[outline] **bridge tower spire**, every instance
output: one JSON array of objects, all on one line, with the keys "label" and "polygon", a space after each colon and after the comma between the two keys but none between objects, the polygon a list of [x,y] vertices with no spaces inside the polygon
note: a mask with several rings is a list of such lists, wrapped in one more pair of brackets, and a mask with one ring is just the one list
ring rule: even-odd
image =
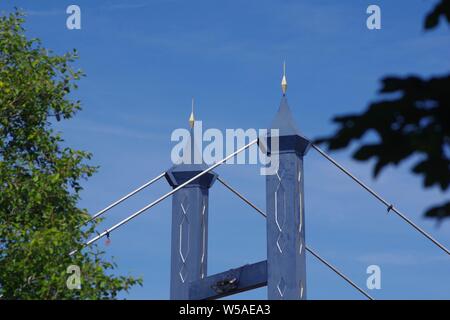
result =
[{"label": "bridge tower spire", "polygon": [[[309,141],[302,136],[296,125],[286,98],[287,84],[285,64],[283,64],[283,75],[281,84],[282,90],[282,96],[279,108],[271,125],[271,129],[278,129],[279,149],[269,148],[269,155],[279,157],[279,167],[275,174],[266,176],[266,201],[267,223],[267,282],[269,299],[286,299],[290,300],[301,299],[306,299],[306,257],[305,234],[303,158],[310,146]],[[270,147],[273,136],[269,136],[268,142]]]},{"label": "bridge tower spire", "polygon": [[[208,214],[209,198],[209,190],[217,176],[213,171],[208,173],[193,181],[173,195],[172,202],[171,260],[170,298],[176,300],[189,299],[189,286],[191,282],[202,279],[207,275]],[[190,136],[183,151],[189,154],[189,159],[184,158],[167,171],[165,177],[170,185],[175,188],[208,168],[203,161],[197,143],[201,137],[195,136],[194,102],[192,99],[192,110],[189,118]]]}]

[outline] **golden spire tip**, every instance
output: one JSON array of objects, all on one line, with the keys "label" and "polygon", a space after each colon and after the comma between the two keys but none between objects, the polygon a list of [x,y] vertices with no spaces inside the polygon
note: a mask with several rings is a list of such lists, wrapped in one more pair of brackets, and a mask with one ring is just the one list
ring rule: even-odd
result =
[{"label": "golden spire tip", "polygon": [[286,63],[284,60],[283,65],[283,75],[281,83],[281,87],[282,89],[283,95],[285,95],[287,90],[287,86],[286,71]]},{"label": "golden spire tip", "polygon": [[189,119],[189,124],[191,128],[193,128],[195,123],[194,110],[194,98],[192,98],[192,106],[191,113]]}]

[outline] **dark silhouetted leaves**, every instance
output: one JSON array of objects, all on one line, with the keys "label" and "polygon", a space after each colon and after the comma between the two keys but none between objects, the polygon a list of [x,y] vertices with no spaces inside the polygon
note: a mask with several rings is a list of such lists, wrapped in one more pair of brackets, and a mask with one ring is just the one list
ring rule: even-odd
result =
[{"label": "dark silhouetted leaves", "polygon": [[434,218],[438,219],[439,222],[441,220],[448,216],[448,212],[450,212],[450,202],[448,202],[442,205],[433,207],[428,210],[425,214],[427,217]]},{"label": "dark silhouetted leaves", "polygon": [[425,22],[425,26],[424,24],[425,29],[430,29],[434,28],[439,24],[439,20],[442,15],[450,24],[450,0],[441,0],[435,7],[426,17]]},{"label": "dark silhouetted leaves", "polygon": [[[423,184],[425,188],[436,186],[445,192],[449,187],[450,181],[450,74],[426,79],[417,76],[401,77],[391,76],[383,78],[380,93],[384,99],[372,103],[365,112],[361,113],[335,117],[333,121],[338,124],[338,130],[334,135],[317,139],[317,143],[325,143],[331,151],[346,148],[353,142],[359,142],[360,146],[353,154],[354,159],[359,161],[376,160],[373,171],[374,177],[378,176],[383,169],[390,165],[396,165],[413,156],[415,162],[411,169],[413,173],[423,177]],[[441,0],[426,17],[425,26],[428,30],[438,25],[440,17],[445,17],[450,23],[450,0]],[[426,216],[436,218],[450,217],[450,207],[448,203],[442,206],[435,207],[427,211]],[[364,142],[363,138],[369,133],[374,133],[377,141]]]}]

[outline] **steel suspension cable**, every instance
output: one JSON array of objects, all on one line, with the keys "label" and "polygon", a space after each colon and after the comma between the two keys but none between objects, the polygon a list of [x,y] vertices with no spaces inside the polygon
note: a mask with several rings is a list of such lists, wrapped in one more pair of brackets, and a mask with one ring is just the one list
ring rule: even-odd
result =
[{"label": "steel suspension cable", "polygon": [[254,209],[264,217],[267,217],[266,213],[264,212],[246,198],[241,194],[233,188],[222,179],[219,177],[217,177],[217,180],[229,190],[239,197],[242,200]]},{"label": "steel suspension cable", "polygon": [[[109,235],[113,231],[149,209],[162,201],[190,183],[194,181],[200,177],[216,168],[235,156],[236,155],[245,150],[254,144],[258,142],[257,138],[246,145],[242,147],[203,171],[193,177],[172,190],[159,198],[116,224],[85,243],[83,247],[88,246],[105,236]],[[74,250],[68,254],[72,255],[78,251]]]},{"label": "steel suspension cable", "polygon": [[85,222],[82,224],[84,225],[94,220],[108,211],[132,196],[146,188],[159,180],[165,175],[165,172],[161,173],[161,174],[150,180],[141,186],[114,202],[109,205],[103,209],[99,211],[91,217]]},{"label": "steel suspension cable", "polygon": [[[307,245],[305,246],[306,250],[321,262],[329,268],[348,283],[357,290],[370,300],[375,300],[368,294],[349,278],[340,271],[330,263],[323,258],[319,256],[316,252]],[[246,198],[222,179],[218,177],[217,180],[229,190],[237,196],[247,204],[249,205],[264,217],[267,218],[267,214],[256,206],[251,201]]]},{"label": "steel suspension cable", "polygon": [[389,203],[384,199],[377,193],[365,184],[341,165],[334,159],[322,150],[317,146],[313,144],[310,145],[321,155],[329,161],[343,172],[363,188],[382,203],[387,207],[388,212],[392,211],[395,213],[417,231],[430,240],[434,244],[450,256],[450,251],[443,245],[435,239],[429,234],[412,221],[397,209],[394,205]]},{"label": "steel suspension cable", "polygon": [[374,299],[357,285],[349,278],[328,262],[317,254],[315,251],[307,246],[306,249],[309,252],[316,258],[321,262],[324,264],[337,274],[348,283],[356,289],[370,300],[374,300]]}]

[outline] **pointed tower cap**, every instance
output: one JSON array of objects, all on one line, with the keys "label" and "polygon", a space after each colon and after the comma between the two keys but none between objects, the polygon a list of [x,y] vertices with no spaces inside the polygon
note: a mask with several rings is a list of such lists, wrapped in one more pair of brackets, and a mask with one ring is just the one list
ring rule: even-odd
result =
[{"label": "pointed tower cap", "polygon": [[[196,123],[194,115],[194,98],[192,100],[191,114],[189,118],[190,134],[189,140],[185,142],[185,149],[187,148],[190,152],[190,163],[184,163],[181,159],[170,168],[166,173],[166,179],[173,188],[183,183],[208,168],[208,166],[204,163],[201,152],[198,147],[197,142],[199,137],[195,137],[195,125]],[[191,185],[205,187],[209,188],[214,182],[217,176],[217,174],[212,171],[210,171],[188,185]],[[195,163],[196,159],[201,159],[201,163]]]},{"label": "pointed tower cap", "polygon": [[[287,88],[286,71],[285,62],[283,65],[282,92],[283,92],[279,108],[271,124],[270,129],[278,129],[279,145],[279,151],[294,151],[302,155],[306,154],[310,146],[310,141],[302,135],[296,124],[287,100],[286,93]],[[268,143],[273,135],[269,130],[268,137]],[[271,153],[271,145],[268,145],[268,153]]]},{"label": "pointed tower cap", "polygon": [[301,135],[299,130],[295,122],[291,111],[287,101],[287,99],[284,95],[281,100],[279,108],[271,124],[270,129],[279,129],[279,135],[282,136],[297,135]]}]

